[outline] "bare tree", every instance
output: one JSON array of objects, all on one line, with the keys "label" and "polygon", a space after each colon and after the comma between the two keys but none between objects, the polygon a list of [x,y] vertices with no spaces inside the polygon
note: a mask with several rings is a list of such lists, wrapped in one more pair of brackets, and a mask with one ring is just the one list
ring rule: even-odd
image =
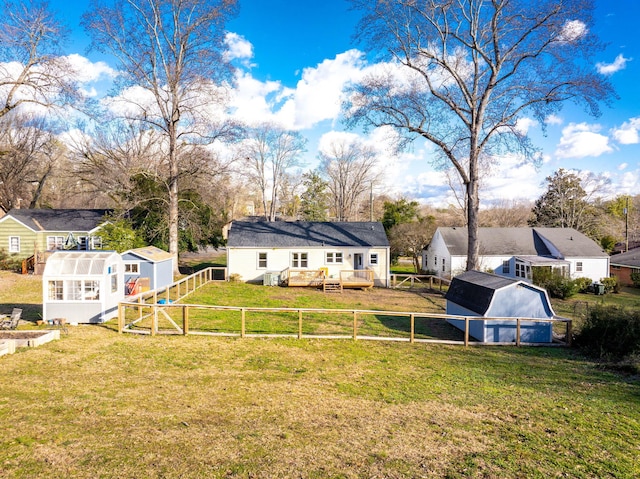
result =
[{"label": "bare tree", "polygon": [[342,139],[331,141],[326,150],[319,153],[320,164],[319,170],[327,179],[329,191],[332,199],[335,216],[338,221],[353,221],[358,212],[359,203],[367,192],[371,190],[372,184],[378,180],[379,174],[376,170],[376,154],[372,147],[367,146],[356,140]]},{"label": "bare tree", "polygon": [[40,202],[50,179],[55,173],[65,153],[65,148],[47,128],[46,122],[41,118],[28,115],[17,115],[12,112],[0,118],[0,208],[6,212],[15,207],[26,206],[30,208],[40,206]]},{"label": "bare tree", "polygon": [[20,2],[3,2],[0,11],[0,118],[22,105],[29,104],[47,107],[78,102],[79,96],[74,80],[74,70],[66,57],[61,56],[59,45],[67,36],[67,30],[55,19],[46,2]]},{"label": "bare tree", "polygon": [[[94,48],[117,58],[121,72],[121,95],[113,100],[124,104],[120,108],[123,116],[139,121],[161,133],[164,137],[162,159],[166,163],[168,199],[169,250],[177,259],[178,251],[179,209],[180,148],[182,144],[200,141],[211,141],[228,132],[225,127],[212,134],[204,125],[205,120],[224,100],[224,92],[218,87],[228,76],[229,71],[224,56],[224,24],[236,11],[236,0],[125,0],[106,3],[94,0],[90,12],[83,17],[84,26],[92,36]],[[136,89],[141,89],[142,94],[136,94]]]},{"label": "bare tree", "polygon": [[305,151],[306,141],[299,132],[287,130],[271,123],[264,123],[248,130],[248,137],[242,146],[242,153],[245,159],[244,163],[250,177],[260,191],[265,219],[269,221],[275,221],[278,208],[278,196],[284,186],[288,171],[292,168],[300,165],[300,155]]},{"label": "bare tree", "polygon": [[381,65],[354,87],[345,106],[351,125],[391,126],[410,139],[420,136],[432,142],[440,152],[439,160],[454,167],[464,184],[468,232],[468,250],[467,269],[477,268],[479,254],[478,229],[480,162],[484,157],[488,161],[500,152],[519,152],[531,161],[536,159],[535,151],[525,133],[517,127],[517,120],[529,113],[542,124],[548,115],[558,111],[565,101],[581,102],[592,115],[599,115],[598,102],[608,100],[614,94],[610,83],[594,71],[591,59],[601,46],[590,30],[593,0],[540,0],[533,9],[529,0],[396,0],[384,1],[352,0],[353,5],[365,13],[359,28],[359,37],[376,52],[385,49],[389,63]]}]

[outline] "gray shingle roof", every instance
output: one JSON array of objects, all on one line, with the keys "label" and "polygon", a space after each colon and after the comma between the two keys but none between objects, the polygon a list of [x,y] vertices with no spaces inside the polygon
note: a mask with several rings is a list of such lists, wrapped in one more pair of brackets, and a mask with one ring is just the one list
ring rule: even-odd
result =
[{"label": "gray shingle roof", "polygon": [[102,224],[104,215],[113,211],[108,209],[12,209],[7,214],[28,227],[36,231],[74,231],[87,232],[92,230]]},{"label": "gray shingle roof", "polygon": [[444,298],[483,316],[486,313],[490,306],[495,291],[520,281],[479,271],[472,270],[463,273],[457,276],[453,279],[447,292]]},{"label": "gray shingle roof", "polygon": [[[550,256],[551,252],[543,241],[543,237],[561,252],[564,256],[605,257],[606,253],[592,240],[576,230],[571,228],[478,228],[478,234],[480,245],[480,256],[502,256],[506,255],[521,256]],[[451,255],[456,256],[467,256],[467,227],[443,227],[438,228]]]},{"label": "gray shingle roof", "polygon": [[640,248],[636,248],[627,252],[614,255],[610,256],[610,264],[616,266],[622,266],[634,268],[640,268]]},{"label": "gray shingle roof", "polygon": [[284,248],[311,247],[388,247],[389,243],[382,224],[378,222],[274,222],[259,221],[254,222],[234,221],[229,231],[227,243],[229,247]]}]

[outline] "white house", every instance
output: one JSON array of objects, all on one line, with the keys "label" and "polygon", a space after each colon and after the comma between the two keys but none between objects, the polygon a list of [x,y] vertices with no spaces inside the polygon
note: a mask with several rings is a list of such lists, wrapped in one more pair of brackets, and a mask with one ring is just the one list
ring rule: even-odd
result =
[{"label": "white house", "polygon": [[388,240],[382,224],[378,222],[298,222],[234,221],[229,229],[227,244],[227,266],[229,275],[239,275],[244,282],[264,282],[266,277],[286,277],[288,271],[323,271],[327,278],[339,278],[343,271],[369,270],[373,272],[373,285],[387,287],[389,281],[390,249]]},{"label": "white house", "polygon": [[[583,277],[598,281],[609,276],[609,256],[597,243],[576,230],[571,228],[479,228],[478,232],[480,252],[478,270],[490,271],[503,276],[531,281],[533,267],[546,267],[559,270],[565,275],[573,279]],[[467,227],[442,227],[437,229],[430,243],[422,255],[422,269],[426,271],[435,271],[440,277],[451,278],[465,271],[467,256]]]},{"label": "white house", "polygon": [[77,251],[60,251],[52,254],[46,264],[43,275],[43,319],[48,320],[63,318],[69,323],[102,323],[117,315],[118,303],[124,299],[124,264],[120,255],[112,251],[81,252]]},{"label": "white house", "polygon": [[[545,290],[521,280],[516,280],[478,271],[467,271],[454,278],[445,296],[447,303],[446,310],[448,315],[478,317],[469,321],[469,335],[481,342],[516,342],[517,321],[509,318],[528,318],[520,323],[520,341],[532,343],[552,343],[552,323],[548,321],[536,321],[531,319],[553,319],[555,315]],[[448,322],[461,330],[465,330],[465,320],[449,319]]]}]

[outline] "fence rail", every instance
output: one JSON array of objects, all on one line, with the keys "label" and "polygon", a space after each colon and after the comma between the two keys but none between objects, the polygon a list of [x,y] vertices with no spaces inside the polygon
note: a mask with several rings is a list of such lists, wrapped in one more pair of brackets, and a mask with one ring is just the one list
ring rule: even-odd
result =
[{"label": "fence rail", "polygon": [[396,273],[390,275],[391,279],[391,288],[414,288],[418,286],[427,287],[432,290],[439,290],[441,293],[444,289],[450,285],[450,280],[445,279],[434,275],[400,274]]},{"label": "fence rail", "polygon": [[[310,308],[273,308],[186,304],[175,304],[213,279],[210,268],[183,279],[159,291],[144,293],[119,304],[118,309],[118,332],[124,332],[150,335],[163,334],[188,334],[244,337],[280,337],[338,339],[405,341],[412,343],[423,342],[466,345],[485,344],[514,344],[518,346],[525,344],[540,344],[551,345],[551,343],[526,343],[521,340],[521,326],[523,322],[552,323],[552,328],[559,327],[560,331],[554,345],[570,345],[572,332],[572,321],[566,318],[543,319],[535,318],[482,318],[443,314],[399,311],[326,309]],[[470,339],[470,323],[478,320],[489,322],[506,320],[514,323],[516,334],[515,341],[508,343],[480,343]],[[463,340],[427,339],[423,333],[416,334],[416,321],[440,321],[448,319],[464,321]],[[396,334],[373,334],[364,325],[367,318],[372,316],[394,321]],[[230,314],[217,331],[211,331],[201,326],[212,323],[211,316],[221,311]],[[255,327],[248,327],[247,323],[250,315],[255,324],[263,324],[269,321],[277,326],[275,330],[261,331]],[[330,321],[335,330],[321,330]],[[200,327],[192,328],[194,318]],[[335,316],[338,320],[329,320]],[[148,303],[149,298],[154,302]]]}]

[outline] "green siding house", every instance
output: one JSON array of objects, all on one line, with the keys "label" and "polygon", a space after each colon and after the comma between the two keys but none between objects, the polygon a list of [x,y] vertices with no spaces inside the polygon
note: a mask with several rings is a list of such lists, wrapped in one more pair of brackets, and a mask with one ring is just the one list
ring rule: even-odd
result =
[{"label": "green siding house", "polygon": [[102,249],[101,239],[97,233],[104,222],[104,216],[112,211],[107,209],[12,209],[4,217],[0,218],[0,249],[17,259],[25,259],[45,252],[65,249],[70,250],[81,250]]}]

